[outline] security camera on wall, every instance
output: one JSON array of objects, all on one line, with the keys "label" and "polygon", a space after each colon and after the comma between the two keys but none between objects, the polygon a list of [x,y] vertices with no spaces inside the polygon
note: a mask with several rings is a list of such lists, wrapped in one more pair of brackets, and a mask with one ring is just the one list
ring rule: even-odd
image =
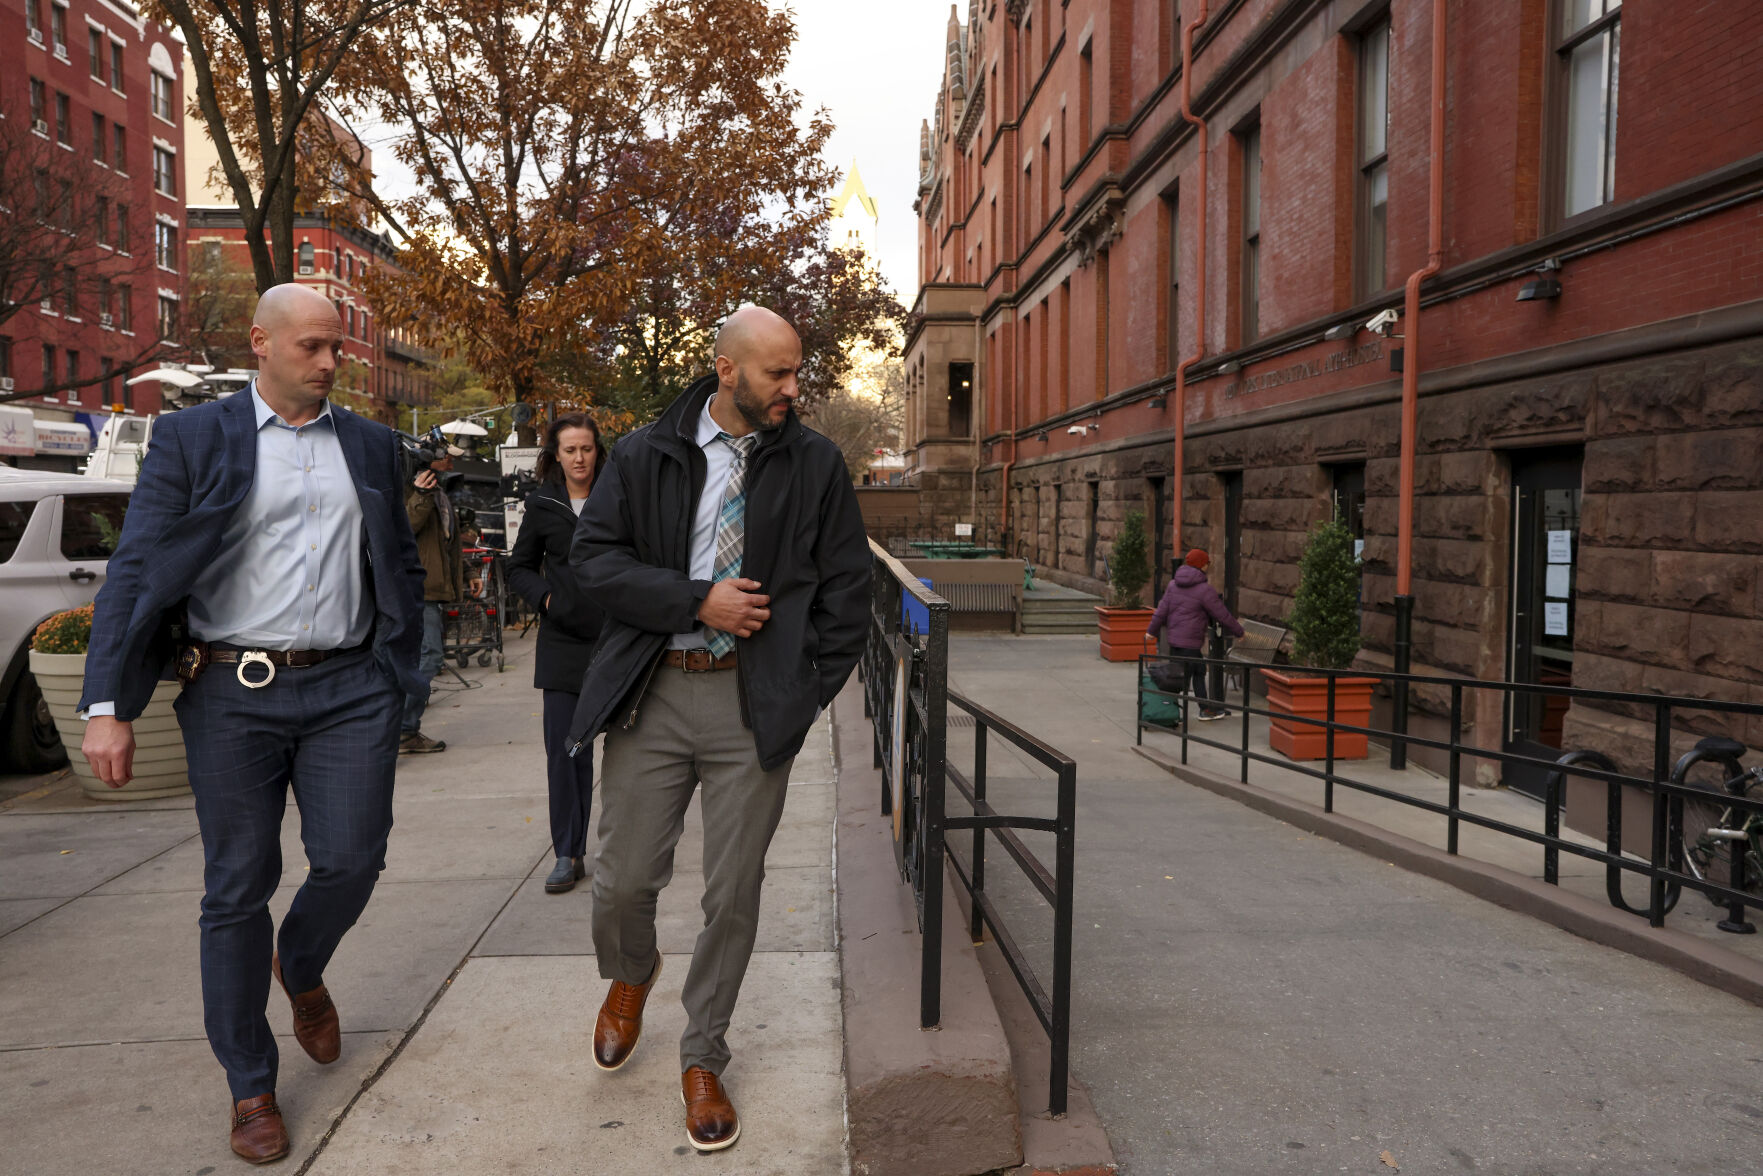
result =
[{"label": "security camera on wall", "polygon": [[1393,309],[1386,309],[1369,320],[1365,325],[1366,330],[1377,333],[1388,338],[1399,321],[1399,313]]},{"label": "security camera on wall", "polygon": [[1069,435],[1082,436],[1086,435],[1087,431],[1086,427],[1081,424],[1075,424],[1068,427],[1067,431]]}]

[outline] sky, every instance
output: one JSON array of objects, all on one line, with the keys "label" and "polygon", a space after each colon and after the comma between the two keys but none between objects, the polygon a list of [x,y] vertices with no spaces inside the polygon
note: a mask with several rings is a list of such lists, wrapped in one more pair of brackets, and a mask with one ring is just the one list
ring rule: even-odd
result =
[{"label": "sky", "polygon": [[[797,16],[798,40],[784,79],[803,96],[804,116],[824,106],[835,128],[824,155],[839,171],[839,185],[854,157],[867,189],[879,205],[878,260],[886,284],[910,307],[917,294],[917,218],[911,207],[917,195],[920,125],[932,115],[944,68],[950,0],[890,0],[878,5],[845,0],[771,0],[778,6],[791,8]],[[400,196],[414,188],[414,176],[392,156],[385,126],[362,127],[363,137],[376,152],[375,165],[385,191]]]},{"label": "sky", "polygon": [[[825,107],[835,127],[825,157],[844,173],[854,156],[866,186],[879,205],[878,242],[879,262],[885,281],[909,307],[917,293],[917,218],[911,207],[917,194],[920,125],[932,114],[944,67],[950,0],[889,0],[881,4],[862,4],[847,0],[792,0],[798,24],[798,41],[785,79],[802,94],[806,108]],[[964,21],[967,4],[959,6]]]}]

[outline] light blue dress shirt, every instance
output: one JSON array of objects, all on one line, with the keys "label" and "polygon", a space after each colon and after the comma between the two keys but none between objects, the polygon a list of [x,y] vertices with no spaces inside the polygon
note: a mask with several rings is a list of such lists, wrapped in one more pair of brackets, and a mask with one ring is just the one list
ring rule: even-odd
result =
[{"label": "light blue dress shirt", "polygon": [[[708,399],[698,421],[695,439],[706,459],[706,479],[695,510],[690,538],[688,579],[710,581],[714,575],[717,532],[722,500],[734,468],[735,451],[732,446],[719,440],[722,430],[713,418]],[[670,639],[669,648],[683,650],[707,647],[708,635],[703,625],[683,633],[676,633]]]},{"label": "light blue dress shirt", "polygon": [[260,398],[253,382],[249,390],[257,424],[257,462],[252,487],[229,523],[218,559],[193,584],[188,605],[189,631],[199,640],[265,650],[322,650],[357,645],[367,638],[374,618],[364,572],[362,511],[327,401],[315,420],[297,428],[289,426]]},{"label": "light blue dress shirt", "polygon": [[[288,425],[258,396],[254,380],[247,390],[256,419],[256,466],[252,486],[228,525],[217,559],[193,584],[187,605],[190,632],[199,640],[265,650],[321,650],[359,645],[371,634],[374,606],[366,584],[362,510],[327,401],[316,419],[297,428]],[[86,718],[115,714],[113,700],[91,705]]]}]

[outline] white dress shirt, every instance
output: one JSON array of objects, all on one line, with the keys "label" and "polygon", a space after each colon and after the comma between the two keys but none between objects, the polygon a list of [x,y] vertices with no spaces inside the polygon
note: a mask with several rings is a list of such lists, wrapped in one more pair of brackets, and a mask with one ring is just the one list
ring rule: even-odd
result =
[{"label": "white dress shirt", "polygon": [[[717,532],[722,500],[735,466],[735,450],[733,446],[718,439],[723,430],[712,417],[708,398],[698,422],[696,442],[703,451],[706,462],[706,478],[694,514],[690,540],[689,578],[693,580],[711,580],[714,575]],[[673,649],[682,650],[707,647],[708,638],[704,626],[673,635],[668,646]]]},{"label": "white dress shirt", "polygon": [[[251,488],[228,524],[218,557],[193,583],[188,601],[189,630],[196,639],[264,650],[319,650],[348,647],[366,641],[373,623],[373,606],[364,571],[362,511],[327,401],[317,418],[297,428],[287,424],[258,395],[254,380],[248,390],[256,420],[256,467]],[[114,715],[114,700],[92,704],[86,716]]]}]

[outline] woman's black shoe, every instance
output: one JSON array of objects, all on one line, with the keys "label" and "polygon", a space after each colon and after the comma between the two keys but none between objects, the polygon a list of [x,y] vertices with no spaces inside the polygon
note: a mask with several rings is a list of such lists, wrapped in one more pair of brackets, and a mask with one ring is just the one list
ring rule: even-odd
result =
[{"label": "woman's black shoe", "polygon": [[567,892],[573,889],[577,881],[585,876],[585,866],[583,858],[562,857],[557,859],[553,869],[545,880],[545,892],[554,894]]}]

